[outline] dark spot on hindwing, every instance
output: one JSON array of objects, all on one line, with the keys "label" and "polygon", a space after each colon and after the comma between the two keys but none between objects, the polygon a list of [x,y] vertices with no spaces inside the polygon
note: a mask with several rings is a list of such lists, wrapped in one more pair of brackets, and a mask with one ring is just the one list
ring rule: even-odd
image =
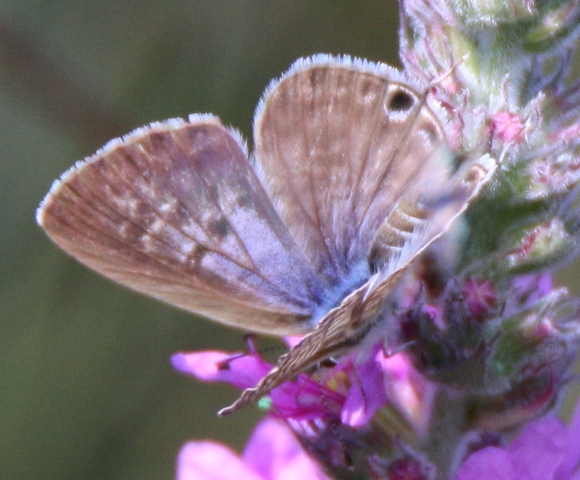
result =
[{"label": "dark spot on hindwing", "polygon": [[393,112],[404,112],[409,110],[413,107],[414,103],[414,97],[403,89],[399,89],[394,91],[388,100],[387,106],[389,110]]}]

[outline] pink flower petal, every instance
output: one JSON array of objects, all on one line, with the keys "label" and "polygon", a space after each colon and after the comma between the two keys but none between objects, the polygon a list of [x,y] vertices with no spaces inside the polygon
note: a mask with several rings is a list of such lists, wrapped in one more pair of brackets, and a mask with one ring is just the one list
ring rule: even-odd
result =
[{"label": "pink flower petal", "polygon": [[300,375],[295,382],[287,382],[276,388],[270,394],[273,408],[270,413],[275,416],[281,418],[291,418],[295,420],[311,420],[322,417],[327,415],[329,409],[333,410],[338,405],[337,410],[342,404],[343,400],[342,396],[330,390],[310,379],[305,375]]},{"label": "pink flower petal", "polygon": [[291,348],[295,347],[297,345],[301,342],[304,337],[302,336],[286,336],[288,337],[284,337],[284,339],[287,345]]},{"label": "pink flower petal", "polygon": [[492,116],[492,120],[494,124],[496,135],[503,141],[507,143],[511,142],[520,143],[525,139],[523,133],[525,129],[525,125],[522,119],[517,115],[507,111],[501,111]]},{"label": "pink flower petal", "polygon": [[376,356],[372,356],[368,361],[360,365],[356,366],[356,376],[352,379],[353,381],[341,413],[341,422],[355,428],[359,428],[366,424],[378,409],[382,408],[387,400],[385,388],[383,386],[384,377],[381,365],[375,360]]},{"label": "pink flower petal", "polygon": [[538,300],[550,292],[554,288],[552,276],[550,273],[544,273],[540,274],[534,274],[522,275],[513,279],[512,286],[517,295],[524,295],[528,296],[527,302],[532,303]]},{"label": "pink flower petal", "polygon": [[545,480],[554,478],[556,471],[561,464],[563,460],[567,445],[567,430],[560,420],[554,417],[549,417],[526,426],[520,433],[509,445],[506,450],[510,455],[518,478],[530,480]]},{"label": "pink flower petal", "polygon": [[[556,416],[550,416],[526,426],[519,434],[505,449],[497,447],[487,447],[470,455],[461,466],[457,476],[456,480],[555,480],[580,480],[580,472],[578,461],[580,455],[577,442],[580,419],[575,416],[568,428]],[[580,405],[577,413],[580,418]]]},{"label": "pink flower petal", "polygon": [[245,464],[260,474],[264,480],[321,480],[325,479],[317,465],[304,451],[299,443],[289,429],[281,422],[266,418],[260,422],[254,431],[243,454]]},{"label": "pink flower petal", "polygon": [[426,435],[430,424],[431,408],[436,388],[416,371],[407,355],[400,353],[389,357],[377,356],[377,360],[381,363],[385,376],[386,394],[390,403],[397,407],[400,412],[404,414],[419,435]]},{"label": "pink flower petal", "polygon": [[575,411],[569,424],[567,430],[567,445],[562,464],[559,469],[557,478],[567,479],[569,477],[574,474],[571,480],[576,478],[580,479],[580,448],[578,445],[578,439],[580,439],[580,400],[576,406]]},{"label": "pink flower petal", "polygon": [[230,383],[238,388],[244,389],[255,386],[258,381],[272,368],[255,355],[243,355],[235,357],[240,354],[234,354],[216,351],[202,351],[204,352],[182,353],[178,353],[172,356],[171,360],[174,368],[181,372],[194,376],[200,380],[205,381],[218,381]]},{"label": "pink flower petal", "polygon": [[524,477],[520,478],[515,476],[509,453],[503,449],[498,447],[487,447],[470,455],[467,459],[461,466],[455,480],[524,480]]},{"label": "pink flower petal", "polygon": [[200,442],[191,442],[184,445],[179,454],[177,462],[177,467],[176,480],[264,480],[261,476],[256,473],[249,467],[233,452],[223,445],[207,441]]}]

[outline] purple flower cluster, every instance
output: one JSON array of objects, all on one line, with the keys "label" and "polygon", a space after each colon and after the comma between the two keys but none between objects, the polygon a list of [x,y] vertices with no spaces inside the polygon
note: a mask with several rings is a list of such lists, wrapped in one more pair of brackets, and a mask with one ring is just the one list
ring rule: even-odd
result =
[{"label": "purple flower cluster", "polygon": [[[328,478],[317,463],[298,441],[286,423],[293,419],[310,420],[329,413],[319,409],[321,395],[329,394],[330,388],[312,394],[318,399],[313,410],[306,403],[303,409],[296,405],[295,389],[301,382],[276,389],[272,394],[274,418],[268,417],[259,423],[252,435],[241,457],[223,445],[208,441],[190,442],[181,449],[177,465],[177,480],[249,480],[324,479]],[[473,451],[463,460],[455,477],[456,480],[580,480],[580,449],[577,444],[580,433],[580,402],[568,427],[552,415],[529,424],[505,446],[488,445]],[[412,404],[420,404],[418,397],[422,392],[401,392],[398,387],[413,384],[407,380],[413,373],[401,356],[397,355],[385,360],[379,353],[375,362],[368,362],[366,366],[371,374],[356,377],[370,381],[352,389],[345,396],[335,395],[330,398],[342,407],[346,422],[352,421],[356,424],[369,415],[372,402],[379,404],[387,389],[380,394],[373,394],[372,390],[389,378],[390,382],[385,384],[408,407],[410,414],[415,414]],[[178,354],[173,357],[174,365],[181,371],[207,381],[225,381],[242,389],[269,370],[269,366],[255,355],[239,357],[221,352],[200,352],[188,354]],[[372,396],[367,403],[361,400],[365,386],[374,388],[365,391]],[[297,417],[283,415],[293,409]],[[230,368],[219,368],[227,360]],[[411,478],[406,475],[395,478]]]},{"label": "purple flower cluster", "polygon": [[[355,355],[344,356],[332,369],[321,369],[316,377],[302,374],[294,381],[286,382],[271,392],[268,410],[273,417],[295,422],[305,422],[332,417],[339,419],[341,423],[355,429],[365,426],[378,410],[384,407],[387,401],[399,407],[412,422],[420,428],[426,423],[426,407],[432,394],[430,385],[414,368],[405,354],[398,354],[387,357],[381,348],[374,348],[372,353],[362,362],[356,361]],[[273,368],[257,354],[246,355],[213,351],[175,354],[172,359],[174,367],[180,372],[192,375],[203,381],[225,382],[242,389],[251,387]]]}]

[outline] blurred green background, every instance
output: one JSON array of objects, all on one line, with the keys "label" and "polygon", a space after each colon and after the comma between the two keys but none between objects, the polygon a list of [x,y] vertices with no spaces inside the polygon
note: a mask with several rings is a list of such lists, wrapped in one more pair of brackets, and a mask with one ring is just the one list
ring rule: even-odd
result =
[{"label": "blurred green background", "polygon": [[59,251],[34,223],[34,210],[54,180],[77,159],[90,154],[107,140],[148,122],[195,112],[212,112],[250,137],[254,106],[271,78],[278,76],[298,57],[320,52],[347,53],[396,65],[398,15],[395,1],[355,2],[300,0],[129,1],[1,0],[0,9],[0,479],[172,479],[175,457],[181,445],[191,438],[215,438],[240,449],[259,414],[253,407],[225,419],[215,418],[215,411],[235,399],[236,391],[228,386],[204,385],[175,373],[168,362],[171,354],[180,350],[218,349],[237,350],[244,347],[241,333],[228,330],[125,290],[87,270]]}]

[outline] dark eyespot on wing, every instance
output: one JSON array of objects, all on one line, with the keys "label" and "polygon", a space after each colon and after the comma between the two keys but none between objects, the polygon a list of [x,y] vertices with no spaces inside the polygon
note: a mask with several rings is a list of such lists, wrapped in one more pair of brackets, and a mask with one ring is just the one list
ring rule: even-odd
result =
[{"label": "dark eyespot on wing", "polygon": [[393,92],[387,102],[387,106],[390,111],[397,112],[402,112],[410,110],[414,104],[414,98],[410,94],[410,93],[402,89],[399,89]]}]

